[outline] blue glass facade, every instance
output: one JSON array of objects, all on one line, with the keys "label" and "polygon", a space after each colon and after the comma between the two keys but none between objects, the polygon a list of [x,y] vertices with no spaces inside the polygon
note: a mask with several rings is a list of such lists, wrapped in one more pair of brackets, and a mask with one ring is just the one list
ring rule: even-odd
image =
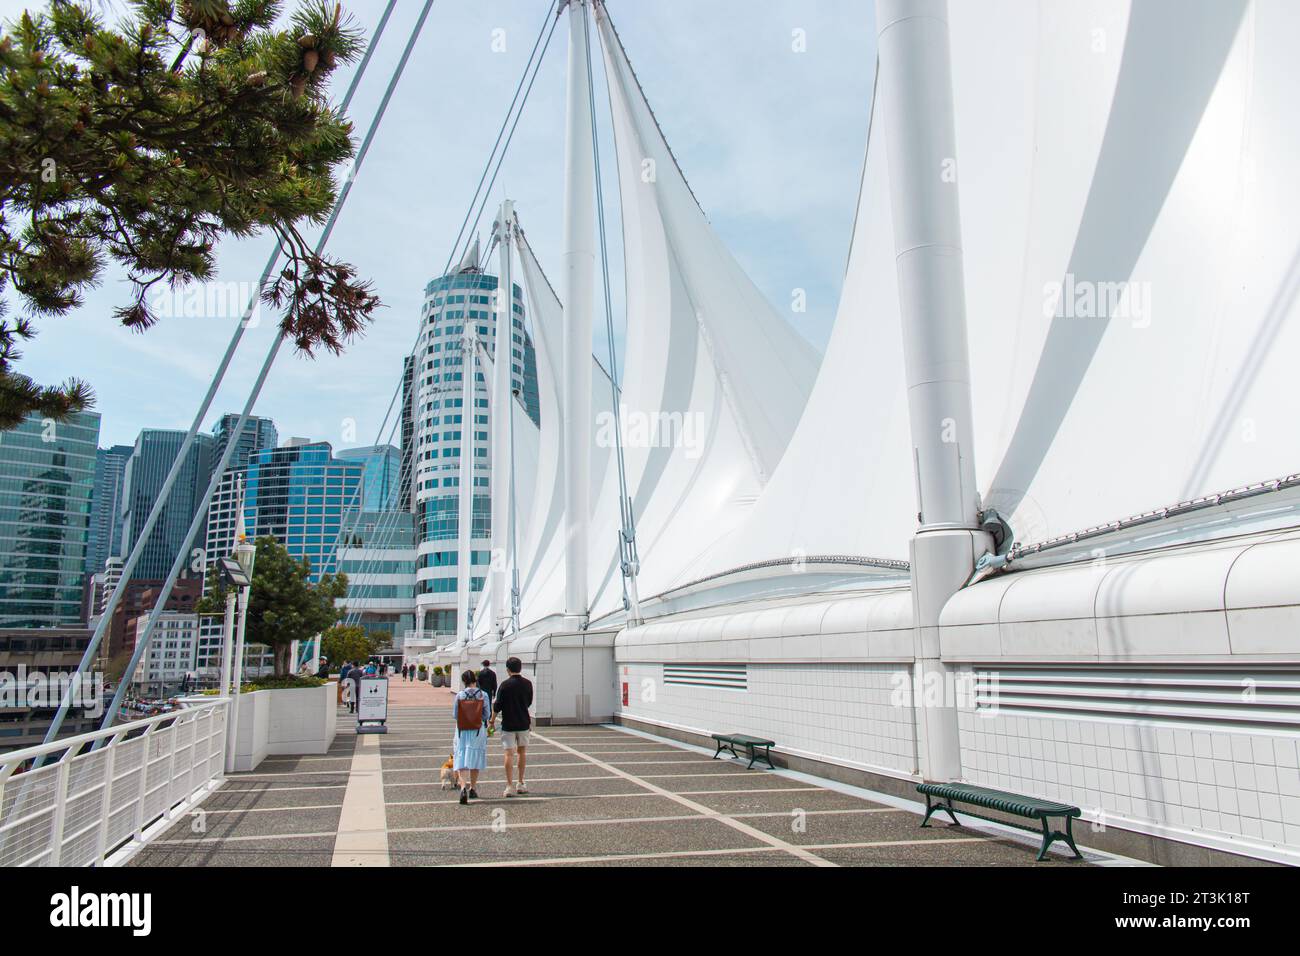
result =
[{"label": "blue glass facade", "polygon": [[308,559],[312,568],[312,580],[337,571],[338,553],[335,546],[342,528],[347,505],[357,493],[363,478],[364,464],[336,459],[328,442],[262,451],[252,456],[247,470],[245,506],[246,525],[252,536],[275,536],[294,557]]},{"label": "blue glass facade", "polygon": [[95,413],[80,413],[65,423],[31,416],[18,427],[0,434],[0,627],[32,628],[77,626],[81,621],[83,589],[101,418]]},{"label": "blue glass facade", "polygon": [[344,450],[337,453],[339,460],[360,461],[365,466],[361,508],[367,512],[380,512],[398,509],[401,453],[396,447],[389,445]]},{"label": "blue glass facade", "polygon": [[[185,545],[185,535],[206,492],[211,475],[215,442],[214,436],[201,434],[196,436],[159,519],[149,536],[132,578],[136,580],[160,580],[167,577],[177,556]],[[181,431],[147,430],[141,432],[125,470],[122,548],[127,554],[132,549],[158,497],[165,479],[178,455],[186,433]],[[202,548],[206,538],[206,523],[199,528],[192,547]]]},{"label": "blue glass facade", "polygon": [[122,554],[123,511],[125,467],[134,450],[132,446],[114,446],[98,450],[92,499],[92,512],[85,570],[86,574],[97,574],[105,570],[107,559]]}]

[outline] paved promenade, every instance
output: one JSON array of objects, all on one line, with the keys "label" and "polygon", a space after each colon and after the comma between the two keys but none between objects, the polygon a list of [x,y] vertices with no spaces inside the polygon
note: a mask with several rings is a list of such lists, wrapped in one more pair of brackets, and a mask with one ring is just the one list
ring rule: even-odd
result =
[{"label": "paved promenade", "polygon": [[505,798],[500,737],[490,740],[488,770],[480,777],[480,800],[460,807],[457,792],[440,789],[437,770],[451,751],[450,691],[394,680],[391,685],[389,734],[357,737],[349,715],[340,714],[340,731],[328,756],[268,758],[254,773],[236,774],[203,804],[200,815],[182,819],[134,859],[135,866],[479,866],[483,865],[996,866],[1083,866],[1055,855],[1046,863],[1035,865],[1033,843],[968,826],[919,828],[920,816],[912,811],[729,760],[713,760],[693,749],[605,727],[545,727],[535,731],[528,753],[529,796]]}]

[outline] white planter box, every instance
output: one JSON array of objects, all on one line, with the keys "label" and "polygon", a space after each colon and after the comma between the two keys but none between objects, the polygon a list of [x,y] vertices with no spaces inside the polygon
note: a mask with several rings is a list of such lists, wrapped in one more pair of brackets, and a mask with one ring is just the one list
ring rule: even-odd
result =
[{"label": "white planter box", "polygon": [[317,688],[259,691],[240,695],[237,737],[233,745],[235,772],[251,772],[269,755],[319,755],[327,752],[336,734],[336,685],[332,682]]}]

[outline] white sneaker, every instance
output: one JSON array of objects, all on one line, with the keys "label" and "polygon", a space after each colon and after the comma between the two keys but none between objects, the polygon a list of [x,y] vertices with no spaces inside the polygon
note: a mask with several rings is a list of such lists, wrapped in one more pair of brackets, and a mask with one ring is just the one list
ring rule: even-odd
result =
[{"label": "white sneaker", "polygon": [[511,786],[507,786],[503,793],[503,797],[508,798],[514,797],[516,794],[515,788]]},{"label": "white sneaker", "polygon": [[529,792],[527,786],[522,782],[517,785],[516,789],[517,794],[526,794]]}]

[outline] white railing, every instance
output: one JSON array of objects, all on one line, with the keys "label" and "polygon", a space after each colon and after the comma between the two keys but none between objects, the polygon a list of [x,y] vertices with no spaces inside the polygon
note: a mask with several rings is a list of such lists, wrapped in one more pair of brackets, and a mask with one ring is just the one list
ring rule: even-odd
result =
[{"label": "white railing", "polygon": [[[124,861],[149,838],[208,794],[224,777],[228,699],[207,701],[177,711],[32,748],[0,754],[0,866],[102,866]],[[40,757],[60,755],[56,761],[28,770]]]}]

